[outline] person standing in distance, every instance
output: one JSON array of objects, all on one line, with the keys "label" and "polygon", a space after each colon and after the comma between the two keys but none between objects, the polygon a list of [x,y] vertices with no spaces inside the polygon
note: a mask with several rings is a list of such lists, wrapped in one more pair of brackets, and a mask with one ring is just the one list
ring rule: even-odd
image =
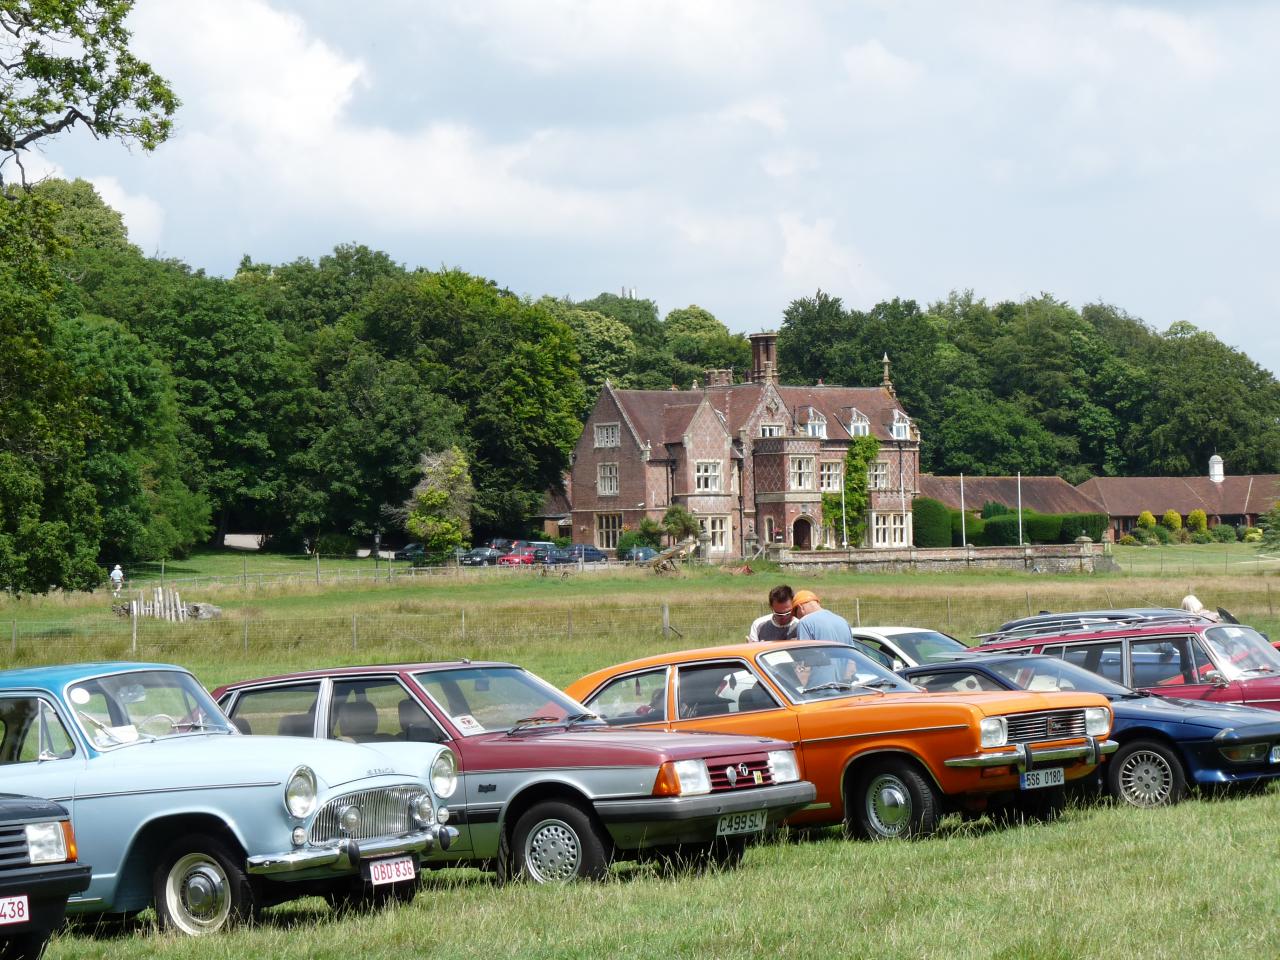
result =
[{"label": "person standing in distance", "polygon": [[109,578],[112,586],[113,596],[119,596],[123,585],[124,575],[121,565],[116,564],[110,573]]},{"label": "person standing in distance", "polygon": [[795,639],[795,621],[793,617],[793,592],[790,586],[783,584],[773,588],[768,595],[768,600],[772,613],[764,615],[753,622],[747,635],[748,642],[771,642]]},{"label": "person standing in distance", "polygon": [[847,620],[831,611],[822,608],[818,596],[811,591],[802,590],[795,593],[793,600],[793,613],[797,621],[795,639],[809,640],[833,641],[848,645],[851,641],[851,627]]}]

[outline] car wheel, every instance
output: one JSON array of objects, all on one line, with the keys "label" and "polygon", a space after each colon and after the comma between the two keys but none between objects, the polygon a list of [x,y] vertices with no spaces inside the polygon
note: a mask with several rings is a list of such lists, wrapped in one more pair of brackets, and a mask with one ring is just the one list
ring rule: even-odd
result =
[{"label": "car wheel", "polygon": [[867,839],[890,839],[925,836],[934,832],[939,818],[940,797],[932,782],[906,761],[890,760],[876,763],[868,767],[855,778],[854,787],[846,796],[846,826],[853,835]]},{"label": "car wheel", "polygon": [[161,858],[153,878],[154,903],[159,925],[190,935],[201,935],[218,931],[229,925],[248,919],[254,911],[255,900],[249,879],[239,865],[241,859],[223,841],[207,835],[194,834],[174,842]]},{"label": "car wheel", "polygon": [[1123,745],[1107,763],[1107,786],[1112,795],[1120,801],[1139,807],[1152,807],[1177,803],[1185,793],[1186,780],[1181,761],[1171,749],[1158,741],[1140,740]]},{"label": "car wheel", "polygon": [[564,801],[546,801],[535,805],[519,817],[512,835],[511,852],[513,874],[540,883],[564,883],[578,878],[599,879],[606,873],[609,859],[607,839],[588,814],[578,807]]},{"label": "car wheel", "polygon": [[38,960],[42,953],[52,932],[46,930],[29,932],[24,934],[12,936],[4,940],[0,940],[0,960]]}]

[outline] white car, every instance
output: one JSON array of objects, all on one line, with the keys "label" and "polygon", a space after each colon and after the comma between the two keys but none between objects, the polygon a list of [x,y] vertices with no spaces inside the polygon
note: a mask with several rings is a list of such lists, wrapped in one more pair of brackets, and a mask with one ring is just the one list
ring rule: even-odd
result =
[{"label": "white car", "polygon": [[887,668],[894,671],[921,664],[932,659],[949,658],[970,648],[962,642],[944,633],[927,628],[906,626],[859,626],[851,628],[851,636],[857,646]]}]

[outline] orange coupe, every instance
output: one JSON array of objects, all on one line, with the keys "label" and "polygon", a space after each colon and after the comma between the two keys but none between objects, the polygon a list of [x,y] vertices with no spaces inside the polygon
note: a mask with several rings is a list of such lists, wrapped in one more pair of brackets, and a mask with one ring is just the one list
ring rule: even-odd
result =
[{"label": "orange coupe", "polygon": [[[854,835],[875,838],[927,835],[949,808],[972,813],[988,810],[1051,818],[1062,808],[1066,783],[1088,776],[1118,744],[1108,738],[1113,719],[1108,701],[1098,694],[1030,691],[927,694],[845,644],[796,642],[735,645],[663,654],[600,670],[569,685],[566,691],[612,725],[649,727],[673,731],[712,731],[769,736],[797,743],[802,775],[817,787],[816,801],[788,819],[795,826],[844,822]],[[732,782],[738,770],[711,771]]]}]

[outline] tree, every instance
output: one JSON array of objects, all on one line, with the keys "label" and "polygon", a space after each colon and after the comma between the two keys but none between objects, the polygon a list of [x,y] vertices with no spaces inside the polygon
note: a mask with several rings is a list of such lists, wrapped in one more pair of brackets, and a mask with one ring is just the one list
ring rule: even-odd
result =
[{"label": "tree", "polygon": [[691,512],[680,504],[671,504],[664,513],[662,523],[667,532],[674,541],[679,542],[698,536],[701,529],[697,520]]},{"label": "tree", "polygon": [[1151,511],[1144,510],[1139,515],[1136,522],[1136,526],[1141,529],[1150,530],[1154,529],[1156,525],[1156,519]]},{"label": "tree", "polygon": [[1280,501],[1277,501],[1269,511],[1259,517],[1257,526],[1261,529],[1262,533],[1261,543],[1268,548],[1275,548],[1280,547]]},{"label": "tree", "polygon": [[1207,532],[1208,527],[1207,514],[1203,509],[1197,508],[1191,511],[1187,516],[1186,521],[1186,526],[1189,531],[1202,533]]},{"label": "tree", "polygon": [[1181,515],[1175,510],[1170,509],[1165,511],[1161,519],[1161,524],[1167,529],[1175,532],[1182,529],[1183,524]]},{"label": "tree", "polygon": [[745,337],[733,334],[708,311],[695,305],[671,311],[664,320],[663,327],[667,349],[674,359],[703,371],[710,369],[732,369],[742,372],[749,366],[751,355],[750,345]]},{"label": "tree", "polygon": [[471,533],[470,518],[471,505],[475,493],[465,454],[455,446],[436,454],[424,454],[420,461],[421,479],[415,486],[405,506],[406,513],[405,528],[420,541],[428,554],[444,554],[468,541]]},{"label": "tree", "polygon": [[0,5],[0,155],[0,191],[4,190],[3,167],[11,161],[19,168],[19,180],[25,184],[20,156],[36,143],[80,124],[98,138],[112,138],[152,151],[169,136],[179,101],[166,81],[128,49],[131,35],[123,25],[134,5],[133,0],[16,0]]},{"label": "tree", "polygon": [[579,412],[580,419],[584,419],[605,381],[610,380],[617,384],[633,366],[637,352],[636,343],[630,328],[620,321],[597,311],[579,309],[566,300],[543,297],[537,302],[573,331],[580,372],[584,387],[584,408]]}]

